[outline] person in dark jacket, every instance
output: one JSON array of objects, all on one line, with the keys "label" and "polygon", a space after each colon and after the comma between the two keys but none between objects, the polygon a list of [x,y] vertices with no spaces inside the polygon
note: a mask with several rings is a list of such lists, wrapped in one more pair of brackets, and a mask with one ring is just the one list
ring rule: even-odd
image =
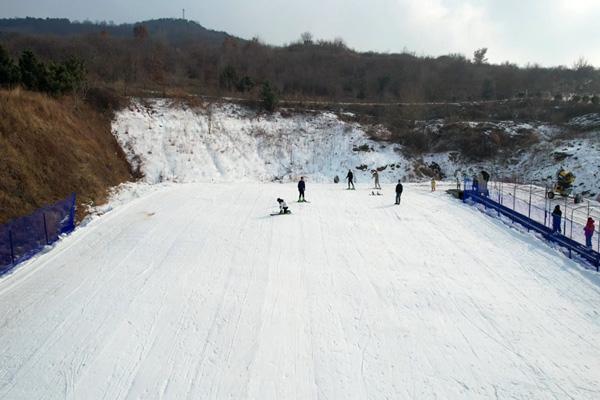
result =
[{"label": "person in dark jacket", "polygon": [[352,185],[352,189],[356,189],[355,188],[353,181],[353,177],[354,178],[353,174],[351,170],[349,170],[347,176],[346,176],[348,183],[348,189],[350,189]]},{"label": "person in dark jacket", "polygon": [[555,233],[561,233],[561,224],[562,212],[559,205],[556,205],[551,215],[552,215],[552,232]]},{"label": "person in dark jacket", "polygon": [[398,180],[398,184],[396,186],[396,200],[395,204],[398,205],[399,205],[401,201],[401,197],[403,190],[403,185],[401,184],[401,180]]},{"label": "person in dark jacket", "polygon": [[299,183],[298,181],[298,185],[299,197],[298,202],[305,202],[305,184],[304,177],[301,177]]},{"label": "person in dark jacket", "polygon": [[590,217],[588,217],[587,223],[584,229],[585,236],[586,240],[586,246],[590,248],[592,247],[592,239],[595,229],[595,221]]}]

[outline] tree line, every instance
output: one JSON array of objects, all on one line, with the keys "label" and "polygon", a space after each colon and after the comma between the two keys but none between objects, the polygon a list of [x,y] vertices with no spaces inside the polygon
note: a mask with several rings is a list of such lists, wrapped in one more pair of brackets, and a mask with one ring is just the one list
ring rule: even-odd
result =
[{"label": "tree line", "polygon": [[[600,71],[581,59],[571,67],[546,68],[535,65],[520,67],[509,62],[498,65],[487,63],[488,49],[475,49],[472,57],[456,54],[434,57],[417,56],[408,52],[399,54],[363,53],[349,49],[342,39],[316,40],[307,32],[297,41],[284,46],[269,46],[259,39],[245,40],[224,34],[219,41],[189,34],[187,41],[179,24],[185,23],[188,30],[190,22],[181,20],[153,21],[152,30],[144,24],[133,25],[128,36],[115,35],[98,24],[97,31],[84,34],[59,36],[10,33],[0,34],[0,41],[12,55],[22,54],[24,50],[31,49],[48,64],[46,69],[51,71],[51,60],[66,59],[77,53],[85,63],[89,80],[95,84],[121,89],[126,95],[133,89],[161,90],[177,88],[189,93],[257,98],[269,96],[303,100],[374,102],[452,102],[522,98],[563,99],[573,101],[597,101],[600,90]],[[177,41],[169,40],[168,29],[178,29]]]}]

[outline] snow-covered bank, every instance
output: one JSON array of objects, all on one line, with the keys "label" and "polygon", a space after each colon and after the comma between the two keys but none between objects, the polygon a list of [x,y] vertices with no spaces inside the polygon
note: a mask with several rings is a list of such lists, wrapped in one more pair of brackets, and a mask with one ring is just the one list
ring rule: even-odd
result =
[{"label": "snow-covered bank", "polygon": [[[297,193],[293,184],[185,184],[164,186],[98,218],[60,243],[55,251],[39,256],[26,267],[0,281],[0,398],[5,399],[168,399],[191,398],[214,399],[306,399],[329,398],[359,399],[496,398],[535,399],[561,398],[596,399],[599,394],[600,346],[592,339],[600,335],[600,283],[597,275],[584,270],[530,235],[519,233],[441,193],[429,193],[427,186],[407,185],[401,207],[393,206],[392,186],[384,185],[383,196],[369,196],[369,190],[346,191],[339,185],[308,185],[309,205],[291,202]],[[269,217],[277,195],[289,200],[293,215]]]},{"label": "snow-covered bank", "polygon": [[521,182],[550,183],[561,166],[577,175],[576,191],[593,198],[600,193],[600,134],[595,123],[599,116],[590,115],[573,119],[568,125],[574,129],[592,131],[572,139],[560,138],[567,128],[541,122],[521,123],[508,121],[447,123],[442,120],[416,121],[415,134],[424,131],[431,132],[442,140],[448,129],[473,129],[476,134],[491,135],[500,132],[506,136],[533,135],[532,143],[507,155],[476,163],[460,152],[450,152],[427,154],[406,154],[400,145],[369,139],[368,130],[376,130],[381,138],[390,137],[390,132],[379,126],[366,126],[345,121],[332,113],[320,112],[262,114],[237,105],[225,104],[196,107],[164,100],[134,101],[128,108],[117,113],[112,129],[127,154],[130,162],[144,173],[146,182],[153,183],[166,181],[185,182],[259,181],[294,180],[303,174],[315,182],[331,182],[336,175],[343,179],[348,169],[352,169],[360,182],[369,181],[371,169],[382,168],[381,177],[382,182],[394,182],[398,179],[414,181],[424,178],[435,169],[430,168],[434,162],[446,177],[471,175],[485,169],[495,178],[517,177]]},{"label": "snow-covered bank", "polygon": [[353,169],[359,181],[370,180],[370,173],[356,168],[364,165],[368,168],[387,167],[381,174],[382,181],[393,181],[408,176],[412,165],[396,150],[397,146],[371,141],[360,125],[342,121],[332,113],[298,114],[284,116],[279,113],[264,115],[233,104],[193,108],[180,104],[172,104],[166,100],[155,100],[145,105],[135,101],[129,108],[118,113],[113,125],[113,131],[128,155],[130,162],[135,166],[140,166],[146,181],[153,183],[168,180],[180,182],[202,182],[239,180],[264,181],[297,179],[301,175],[309,176],[314,182],[332,182],[336,175],[343,179],[348,169]]}]

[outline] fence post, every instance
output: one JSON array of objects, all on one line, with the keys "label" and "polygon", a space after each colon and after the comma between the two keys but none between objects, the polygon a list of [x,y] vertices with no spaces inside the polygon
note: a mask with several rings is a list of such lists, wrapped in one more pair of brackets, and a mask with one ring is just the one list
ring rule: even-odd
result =
[{"label": "fence post", "polygon": [[76,194],[74,191],[72,194],[72,201],[69,214],[69,225],[68,229],[66,233],[69,233],[74,230],[75,224],[75,218],[76,198]]},{"label": "fence post", "polygon": [[566,237],[566,227],[568,207],[568,197],[569,196],[565,197],[565,215],[563,223],[563,233]]},{"label": "fence post", "polygon": [[47,226],[46,215],[45,217],[45,212],[42,213],[43,217],[44,228],[46,243],[48,245],[50,244],[49,241]]},{"label": "fence post", "polygon": [[13,230],[9,229],[9,239],[11,255],[11,261],[13,267],[15,263],[14,248],[12,235],[12,231]]},{"label": "fence post", "polygon": [[547,185],[545,185],[544,188],[544,201],[545,199],[544,206],[544,226],[547,226],[547,218],[548,204]]},{"label": "fence post", "polygon": [[528,217],[531,218],[531,210],[532,194],[532,184],[530,184],[529,202],[529,206]]},{"label": "fence post", "polygon": [[517,187],[516,180],[514,184],[513,201],[513,212],[516,208],[516,197]]}]

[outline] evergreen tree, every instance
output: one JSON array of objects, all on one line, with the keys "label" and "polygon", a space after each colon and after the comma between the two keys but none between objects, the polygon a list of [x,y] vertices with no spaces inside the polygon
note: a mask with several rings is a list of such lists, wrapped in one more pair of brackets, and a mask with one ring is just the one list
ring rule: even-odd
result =
[{"label": "evergreen tree", "polygon": [[264,109],[270,112],[275,111],[278,101],[277,97],[269,81],[265,81],[262,86],[260,97],[263,105]]},{"label": "evergreen tree", "polygon": [[29,50],[25,50],[21,55],[19,62],[19,69],[22,83],[27,90],[44,90],[47,88],[46,69],[44,64],[38,61],[33,52]]},{"label": "evergreen tree", "polygon": [[5,87],[11,87],[11,86],[19,83],[20,79],[19,69],[18,68],[10,57],[7,51],[0,45],[0,86]]}]

